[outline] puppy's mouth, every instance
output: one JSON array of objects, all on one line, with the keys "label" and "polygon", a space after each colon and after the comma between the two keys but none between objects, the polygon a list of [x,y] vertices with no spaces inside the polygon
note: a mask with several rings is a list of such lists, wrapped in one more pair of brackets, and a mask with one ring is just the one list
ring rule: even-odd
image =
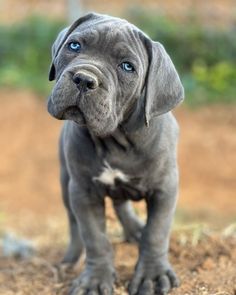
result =
[{"label": "puppy's mouth", "polygon": [[80,111],[78,107],[76,106],[70,106],[68,107],[63,111],[61,116],[63,120],[65,117],[72,116],[76,116],[80,114]]},{"label": "puppy's mouth", "polygon": [[72,120],[79,124],[84,124],[85,122],[85,120],[83,114],[80,109],[76,106],[69,106],[62,112],[61,117],[62,120]]}]

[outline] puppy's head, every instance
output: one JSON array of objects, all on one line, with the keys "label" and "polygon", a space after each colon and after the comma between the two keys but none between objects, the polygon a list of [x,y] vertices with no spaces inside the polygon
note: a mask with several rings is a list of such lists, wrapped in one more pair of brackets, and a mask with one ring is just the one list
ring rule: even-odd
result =
[{"label": "puppy's head", "polygon": [[121,19],[99,14],[88,14],[78,20],[70,27],[63,30],[58,36],[52,48],[52,63],[49,75],[50,80],[57,80],[48,101],[48,110],[50,114],[59,119],[68,119],[87,126],[95,135],[104,136],[112,133],[117,127],[130,113],[136,102],[144,96],[144,106],[141,110],[144,114],[147,125],[152,117],[169,111],[183,99],[183,89],[177,73],[168,55],[160,44],[152,41],[136,27]]}]

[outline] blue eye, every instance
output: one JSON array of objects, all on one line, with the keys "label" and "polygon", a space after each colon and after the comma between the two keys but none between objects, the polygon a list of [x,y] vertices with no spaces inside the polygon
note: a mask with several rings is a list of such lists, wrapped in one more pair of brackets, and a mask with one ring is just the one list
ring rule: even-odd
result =
[{"label": "blue eye", "polygon": [[76,41],[68,43],[68,47],[71,51],[78,52],[80,51],[81,47],[80,43],[78,42],[74,42]]},{"label": "blue eye", "polygon": [[122,69],[123,70],[127,72],[134,72],[135,70],[135,69],[132,64],[131,64],[128,62],[122,62],[124,63],[120,63],[122,64],[120,65]]}]

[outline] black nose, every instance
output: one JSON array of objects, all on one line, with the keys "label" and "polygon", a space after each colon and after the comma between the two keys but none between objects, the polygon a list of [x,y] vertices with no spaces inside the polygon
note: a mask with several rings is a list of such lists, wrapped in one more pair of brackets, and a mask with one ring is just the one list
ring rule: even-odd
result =
[{"label": "black nose", "polygon": [[84,73],[76,73],[73,77],[73,81],[77,86],[79,89],[88,90],[94,89],[98,87],[98,82],[95,77],[89,75]]}]

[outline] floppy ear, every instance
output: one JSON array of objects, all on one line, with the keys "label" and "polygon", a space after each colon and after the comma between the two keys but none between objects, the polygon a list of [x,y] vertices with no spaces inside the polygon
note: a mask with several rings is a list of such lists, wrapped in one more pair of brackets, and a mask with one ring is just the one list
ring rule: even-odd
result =
[{"label": "floppy ear", "polygon": [[52,54],[52,61],[49,72],[49,81],[53,81],[55,79],[56,73],[54,62],[56,55],[61,44],[63,43],[62,40],[64,40],[66,34],[68,30],[68,28],[65,28],[59,33],[54,43],[53,43],[51,52]]},{"label": "floppy ear", "polygon": [[56,71],[54,62],[60,50],[70,34],[75,30],[78,26],[86,21],[90,20],[90,19],[99,17],[99,15],[92,13],[90,13],[82,17],[77,20],[68,28],[63,29],[59,34],[54,43],[52,47],[52,61],[49,72],[49,81],[51,81],[55,80],[56,75]]},{"label": "floppy ear", "polygon": [[169,111],[172,109],[184,99],[184,90],[177,72],[169,56],[162,45],[158,42],[154,42],[149,39],[146,44],[147,49],[149,58],[149,67],[146,79],[145,109],[145,116],[146,124],[149,125],[149,122],[152,117],[160,115]]}]

